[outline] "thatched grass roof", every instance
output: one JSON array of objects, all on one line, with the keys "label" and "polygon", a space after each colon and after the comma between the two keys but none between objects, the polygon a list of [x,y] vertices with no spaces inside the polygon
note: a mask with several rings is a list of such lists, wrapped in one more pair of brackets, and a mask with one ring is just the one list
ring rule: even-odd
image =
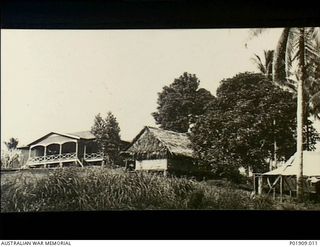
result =
[{"label": "thatched grass roof", "polygon": [[160,155],[164,153],[168,152],[173,155],[180,156],[193,157],[193,150],[191,145],[191,141],[186,133],[179,133],[171,131],[159,129],[157,128],[146,126],[134,139],[131,144],[127,150],[128,153],[142,154],[143,153],[151,153],[155,155]]}]

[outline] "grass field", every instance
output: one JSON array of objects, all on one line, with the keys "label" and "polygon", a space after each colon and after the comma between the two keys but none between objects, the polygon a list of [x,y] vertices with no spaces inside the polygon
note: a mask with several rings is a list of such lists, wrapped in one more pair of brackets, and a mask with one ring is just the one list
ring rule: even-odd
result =
[{"label": "grass field", "polygon": [[229,183],[218,185],[212,181],[201,182],[184,178],[169,177],[148,173],[135,172],[127,173],[121,170],[112,170],[104,168],[66,168],[53,170],[28,170],[16,172],[1,173],[1,212],[19,212],[52,211],[125,210],[152,210],[171,209],[175,210],[182,209],[206,209],[211,210],[222,209],[277,210],[320,210],[320,204],[307,202],[302,204],[295,203],[291,198],[282,203],[266,197],[252,197],[250,191],[243,190]]}]

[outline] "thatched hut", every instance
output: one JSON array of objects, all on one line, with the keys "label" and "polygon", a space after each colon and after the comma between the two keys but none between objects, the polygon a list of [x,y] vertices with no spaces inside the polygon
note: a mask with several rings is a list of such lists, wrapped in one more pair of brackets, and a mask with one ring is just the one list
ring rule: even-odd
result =
[{"label": "thatched hut", "polygon": [[183,174],[190,175],[196,169],[195,161],[193,157],[193,151],[190,140],[187,133],[179,133],[146,126],[140,132],[133,140],[127,149],[124,153],[127,154],[127,164],[131,160],[133,163],[135,170],[162,171],[165,173]]}]

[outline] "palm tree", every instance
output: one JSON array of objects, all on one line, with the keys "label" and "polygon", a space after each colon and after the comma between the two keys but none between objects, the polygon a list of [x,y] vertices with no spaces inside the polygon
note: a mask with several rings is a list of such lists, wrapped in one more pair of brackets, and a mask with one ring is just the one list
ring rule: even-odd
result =
[{"label": "palm tree", "polygon": [[[297,197],[302,200],[303,190],[302,186],[303,182],[303,129],[306,110],[312,107],[310,113],[317,115],[319,114],[320,96],[319,90],[320,84],[316,74],[312,75],[310,71],[315,65],[314,61],[319,61],[320,52],[319,54],[320,32],[319,27],[301,28],[284,28],[281,35],[274,52],[273,67],[273,81],[278,85],[286,89],[296,91],[297,95],[297,158],[299,166],[299,172],[297,175]],[[258,29],[253,31],[253,36],[260,34],[264,29]],[[317,80],[312,80],[313,77]]]},{"label": "palm tree", "polygon": [[4,142],[4,143],[6,146],[8,150],[12,150],[17,148],[19,142],[17,138],[15,138],[11,137],[8,142]]},{"label": "palm tree", "polygon": [[272,73],[273,67],[273,61],[274,51],[272,50],[264,50],[264,59],[263,63],[262,60],[257,54],[253,54],[256,56],[252,59],[257,66],[257,67],[261,73],[265,75],[268,79],[272,79],[273,71]]}]

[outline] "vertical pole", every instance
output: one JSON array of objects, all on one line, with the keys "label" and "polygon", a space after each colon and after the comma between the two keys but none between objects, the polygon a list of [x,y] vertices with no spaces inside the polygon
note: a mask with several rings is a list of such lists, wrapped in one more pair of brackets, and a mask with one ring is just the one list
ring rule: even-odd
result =
[{"label": "vertical pole", "polygon": [[258,195],[261,195],[262,193],[263,182],[263,178],[261,174],[258,178]]},{"label": "vertical pole", "polygon": [[255,178],[256,174],[253,174],[253,189],[255,195],[256,193],[256,179]]},{"label": "vertical pole", "polygon": [[[47,148],[47,146],[44,146],[44,163],[45,161],[46,162]],[[47,164],[45,163],[44,164],[44,168],[47,168]]]},{"label": "vertical pole", "polygon": [[29,149],[29,155],[28,159],[32,158],[31,157],[31,154],[32,146],[30,146]]},{"label": "vertical pole", "polygon": [[282,204],[283,200],[283,178],[281,174],[280,176],[280,201]]},{"label": "vertical pole", "polygon": [[78,142],[76,142],[76,149],[75,154],[76,152],[76,157],[78,157]]},{"label": "vertical pole", "polygon": [[63,167],[62,163],[61,159],[62,160],[61,156],[62,152],[62,145],[60,142],[59,153],[59,161],[60,159],[59,166],[62,167]]},{"label": "vertical pole", "polygon": [[167,175],[167,170],[164,170],[163,174],[165,178]]},{"label": "vertical pole", "polygon": [[[274,132],[274,156],[273,158],[274,160],[272,169],[275,169],[277,166],[277,147],[276,136]],[[275,118],[273,121],[274,130],[275,130],[276,122]]]}]

